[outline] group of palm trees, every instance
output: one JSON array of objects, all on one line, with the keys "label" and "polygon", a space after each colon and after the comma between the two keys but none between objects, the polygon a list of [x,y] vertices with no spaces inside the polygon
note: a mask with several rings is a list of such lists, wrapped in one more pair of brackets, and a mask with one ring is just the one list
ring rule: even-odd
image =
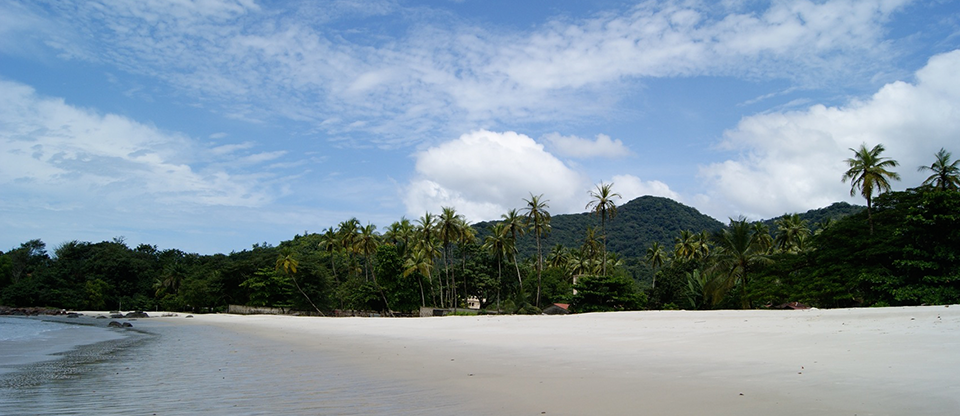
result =
[{"label": "group of palm trees", "polygon": [[[800,254],[810,250],[809,237],[814,234],[808,221],[802,219],[799,214],[790,214],[775,220],[776,232],[772,234],[768,226],[761,222],[750,223],[745,218],[731,219],[727,228],[712,236],[705,232],[697,233],[682,231],[675,241],[672,257],[660,242],[654,242],[647,248],[645,260],[654,270],[653,288],[656,288],[656,271],[668,263],[676,262],[680,264],[694,260],[704,261],[705,266],[702,270],[695,270],[687,274],[688,288],[698,299],[716,305],[735,287],[740,287],[740,299],[743,307],[749,307],[749,300],[746,293],[749,273],[761,264],[771,262],[774,255],[785,254]],[[866,199],[869,225],[873,233],[872,198],[877,194],[891,190],[891,180],[899,180],[899,175],[890,169],[899,165],[897,161],[881,156],[885,148],[879,144],[870,149],[864,144],[858,149],[850,149],[855,155],[846,161],[849,167],[842,177],[842,181],[851,180],[851,196],[858,192]],[[951,161],[951,153],[941,148],[931,166],[920,166],[917,170],[933,172],[921,185],[941,190],[960,190],[960,160]],[[814,226],[817,233],[828,227],[832,221],[828,219]]]},{"label": "group of palm trees", "polygon": [[[388,244],[397,248],[398,255],[403,259],[403,277],[416,277],[420,289],[421,305],[425,307],[429,303],[445,308],[457,308],[465,303],[468,292],[467,279],[462,279],[458,288],[456,264],[458,260],[462,271],[466,272],[468,245],[480,243],[480,249],[497,261],[497,308],[500,309],[504,263],[513,262],[519,288],[523,288],[523,277],[518,259],[517,240],[529,233],[536,239],[536,257],[534,262],[537,278],[537,287],[534,304],[540,308],[543,269],[545,265],[542,240],[551,231],[548,199],[531,193],[521,209],[511,209],[489,227],[489,233],[482,241],[478,241],[476,230],[452,207],[443,207],[440,216],[428,212],[415,221],[403,218],[391,224],[382,235],[376,232],[376,226],[370,224],[363,226],[354,218],[340,223],[336,228],[330,227],[322,233],[320,247],[331,255],[331,268],[339,285],[342,272],[348,279],[362,276],[379,287],[371,262],[380,244]],[[585,244],[580,251],[567,251],[561,246],[555,248],[546,259],[547,266],[558,267],[574,275],[605,273],[608,261],[594,261],[598,257],[607,259],[605,223],[617,213],[615,199],[621,196],[612,191],[612,184],[600,183],[590,194],[592,199],[588,205],[601,219],[601,243],[597,242],[596,234],[592,229],[588,231]],[[346,268],[337,269],[337,257],[346,259]],[[460,254],[460,259],[452,259],[457,250]],[[281,270],[282,261],[278,260],[277,270]],[[424,287],[436,287],[435,292]],[[385,304],[388,300],[380,291]]]}]

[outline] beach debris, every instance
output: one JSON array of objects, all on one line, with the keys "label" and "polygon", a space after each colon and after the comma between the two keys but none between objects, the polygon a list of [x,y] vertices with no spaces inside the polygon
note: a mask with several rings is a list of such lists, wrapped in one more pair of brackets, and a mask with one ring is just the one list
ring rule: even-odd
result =
[{"label": "beach debris", "polygon": [[741,392],[740,391],[739,396],[744,396],[744,394],[745,393]]}]

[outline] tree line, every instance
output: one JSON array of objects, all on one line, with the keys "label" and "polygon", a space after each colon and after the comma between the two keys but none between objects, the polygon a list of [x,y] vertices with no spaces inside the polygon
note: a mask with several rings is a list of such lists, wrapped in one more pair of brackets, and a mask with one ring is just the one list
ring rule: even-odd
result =
[{"label": "tree line", "polygon": [[[121,237],[98,243],[69,241],[48,252],[44,242],[34,239],[0,255],[0,304],[11,306],[47,306],[71,309],[114,309],[219,311],[229,304],[275,307],[326,314],[341,310],[378,311],[385,315],[412,313],[424,305],[457,310],[473,302],[489,313],[537,313],[553,303],[564,303],[577,312],[645,309],[757,308],[795,302],[821,307],[871,306],[957,303],[960,297],[960,173],[949,152],[941,149],[932,165],[919,167],[932,173],[920,186],[900,192],[891,191],[891,181],[898,180],[895,160],[883,157],[883,145],[850,150],[854,152],[841,179],[851,183],[851,195],[861,194],[867,202],[866,210],[840,219],[811,224],[794,213],[779,218],[772,225],[736,218],[717,231],[681,230],[672,245],[652,242],[640,258],[625,257],[607,248],[607,223],[617,220],[618,195],[611,184],[601,183],[589,192],[591,200],[584,208],[599,220],[599,227],[587,227],[578,246],[542,245],[552,229],[548,198],[531,193],[519,206],[478,230],[452,207],[443,207],[439,214],[426,213],[414,220],[403,218],[380,230],[353,217],[319,233],[305,233],[275,246],[265,243],[231,254],[200,255],[143,244],[130,248]],[[520,241],[536,247],[532,254],[521,254]],[[647,270],[636,274],[638,264]]]}]

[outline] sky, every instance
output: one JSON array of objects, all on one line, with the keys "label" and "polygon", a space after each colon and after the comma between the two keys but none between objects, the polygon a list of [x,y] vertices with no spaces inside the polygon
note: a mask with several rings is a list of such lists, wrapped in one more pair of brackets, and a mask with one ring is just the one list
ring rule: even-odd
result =
[{"label": "sky", "polygon": [[147,244],[204,254],[227,253],[323,230],[351,218],[383,228],[403,217],[414,219],[452,206],[470,222],[494,219],[541,193],[552,215],[583,212],[597,183],[612,184],[621,204],[645,194],[671,198],[724,222],[742,215],[755,220],[827,206],[838,201],[864,204],[841,179],[852,148],[884,144],[885,155],[900,162],[895,190],[918,186],[928,174],[916,171],[942,147],[960,157],[960,2],[955,0],[677,1],[556,0],[314,1],[199,0],[0,0],[0,250],[6,251],[32,239],[42,239],[50,250],[70,240],[97,242],[121,238],[129,245]]}]

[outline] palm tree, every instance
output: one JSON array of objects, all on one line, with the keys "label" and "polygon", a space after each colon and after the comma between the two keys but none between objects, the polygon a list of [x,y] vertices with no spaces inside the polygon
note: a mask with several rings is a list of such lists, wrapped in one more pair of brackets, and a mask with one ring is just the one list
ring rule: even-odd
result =
[{"label": "palm tree", "polygon": [[709,256],[711,251],[710,246],[710,237],[707,231],[702,231],[693,237],[693,248],[694,246],[693,255],[693,259],[705,259]]},{"label": "palm tree", "polygon": [[460,249],[462,257],[462,270],[463,294],[465,301],[469,297],[467,275],[467,264],[468,246],[476,242],[476,231],[467,221],[463,216],[459,216],[457,225],[460,231],[457,243]]},{"label": "palm tree", "polygon": [[780,252],[789,253],[798,253],[802,251],[804,241],[810,233],[807,220],[802,220],[798,213],[787,215],[775,221],[778,228],[775,240],[776,246]]},{"label": "palm tree", "polygon": [[918,171],[928,170],[934,173],[922,183],[926,186],[932,186],[942,191],[947,190],[960,190],[960,167],[958,167],[960,160],[950,161],[951,157],[951,153],[942,148],[936,154],[936,160],[931,166],[919,166]]},{"label": "palm tree", "polygon": [[746,291],[748,282],[749,270],[765,259],[763,251],[758,243],[758,236],[745,218],[741,217],[736,220],[731,219],[729,226],[718,234],[716,240],[718,249],[716,259],[709,272],[717,274],[717,278],[711,280],[710,292],[713,304],[718,303],[730,289],[739,284],[742,306],[745,310],[750,304]]},{"label": "palm tree", "polygon": [[393,223],[386,229],[383,235],[384,239],[385,239],[398,248],[398,253],[401,257],[405,257],[409,248],[414,235],[414,227],[410,220],[401,216],[401,220]]},{"label": "palm tree", "polygon": [[[429,256],[429,260],[432,266],[436,257],[440,255],[436,245],[436,227],[437,217],[427,211],[417,222],[417,236],[416,249],[422,251],[421,254]],[[431,287],[431,294],[432,300],[436,306],[435,295]],[[424,275],[432,285],[432,274]],[[441,307],[443,306],[441,301]]]},{"label": "palm tree", "polygon": [[663,265],[666,258],[666,254],[663,247],[660,242],[655,241],[647,248],[645,260],[653,267],[654,271],[652,288],[655,288],[656,280],[656,275],[657,269]]},{"label": "palm tree", "polygon": [[696,258],[697,249],[698,247],[697,238],[695,234],[688,230],[681,230],[679,237],[675,237],[674,256],[675,261],[685,262]]},{"label": "palm tree", "polygon": [[451,277],[449,269],[449,262],[447,258],[450,243],[459,239],[461,230],[460,225],[462,221],[462,217],[457,214],[454,208],[450,207],[443,207],[437,226],[438,235],[442,243],[442,259],[444,265],[446,278],[451,297],[450,301],[452,306],[456,311],[457,299],[455,279]]},{"label": "palm tree", "polygon": [[769,226],[760,221],[752,223],[753,233],[756,239],[757,249],[763,253],[769,253],[774,245],[774,240],[771,235]]},{"label": "palm tree", "polygon": [[542,235],[550,231],[550,214],[545,210],[550,206],[542,199],[543,195],[533,195],[531,192],[529,200],[524,199],[527,205],[525,209],[526,215],[526,224],[529,229],[533,230],[536,238],[537,248],[537,271],[538,283],[536,299],[536,307],[540,308],[540,296],[542,281],[542,277],[543,259],[541,245],[541,239]]},{"label": "palm tree", "polygon": [[887,169],[900,165],[896,160],[879,156],[885,149],[881,143],[868,150],[865,143],[857,150],[851,148],[855,157],[845,160],[849,167],[842,177],[842,183],[851,180],[851,196],[855,195],[858,188],[867,203],[868,220],[871,234],[873,233],[872,210],[872,198],[874,191],[882,192],[891,190],[890,179],[899,180],[901,176]]},{"label": "palm tree", "polygon": [[488,252],[497,259],[498,269],[498,282],[497,305],[498,313],[500,310],[500,301],[502,282],[502,260],[507,253],[513,249],[510,246],[510,239],[505,224],[501,222],[495,224],[490,228],[491,232],[485,239],[482,249]]},{"label": "palm tree", "polygon": [[[403,276],[407,277],[411,274],[416,272],[421,276],[429,279],[432,273],[433,265],[433,256],[427,248],[421,247],[416,247],[411,252],[409,257],[407,257],[403,265]],[[418,282],[420,287],[421,297],[421,307],[426,306],[424,290],[422,282],[418,277]]]},{"label": "palm tree", "polygon": [[293,282],[296,288],[301,294],[320,315],[324,315],[321,311],[303,290],[297,280],[295,274],[297,273],[299,264],[290,248],[283,248],[278,255],[275,266],[275,271],[279,271],[282,270]]},{"label": "palm tree", "polygon": [[339,224],[337,234],[342,248],[348,255],[348,277],[351,275],[357,275],[360,268],[356,262],[354,256],[357,252],[356,242],[359,234],[360,224],[355,217],[350,219]]},{"label": "palm tree", "polygon": [[566,271],[568,264],[569,258],[569,254],[566,249],[562,244],[558,243],[551,250],[547,257],[547,266],[557,268]]},{"label": "palm tree", "polygon": [[603,246],[603,259],[602,274],[606,276],[606,241],[605,222],[609,216],[610,220],[616,216],[616,205],[612,198],[622,198],[620,194],[612,192],[613,183],[609,184],[605,184],[602,182],[597,186],[595,191],[588,192],[593,199],[586,205],[586,209],[594,211],[601,219],[601,227]]},{"label": "palm tree", "polygon": [[522,236],[526,232],[525,223],[523,218],[516,209],[512,209],[505,214],[501,215],[502,222],[506,228],[507,233],[512,236],[513,253],[513,261],[515,265],[519,282],[522,290],[522,278],[520,274],[519,265],[516,258],[518,253],[517,244],[518,237]]}]

